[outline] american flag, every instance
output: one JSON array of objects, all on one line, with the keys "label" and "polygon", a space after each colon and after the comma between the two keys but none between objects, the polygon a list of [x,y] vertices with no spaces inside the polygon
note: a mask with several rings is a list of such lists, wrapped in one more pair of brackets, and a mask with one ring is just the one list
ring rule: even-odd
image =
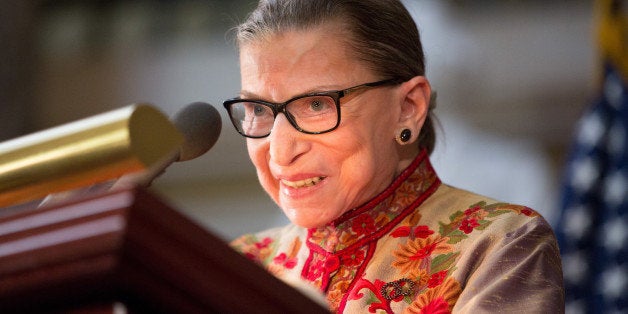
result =
[{"label": "american flag", "polygon": [[555,229],[562,255],[566,299],[566,314],[589,313],[628,313],[628,129],[628,18],[620,0],[599,0],[598,4],[602,14],[599,33],[601,56],[604,62],[601,88],[598,96],[585,113],[579,122],[575,141],[566,167],[562,195],[561,213]]},{"label": "american flag", "polygon": [[562,211],[556,230],[562,255],[566,295],[566,313],[626,313],[628,309],[628,183],[628,93],[626,81],[611,65],[606,65],[604,85],[601,97],[593,104],[580,121],[576,141],[568,163],[563,190]]}]

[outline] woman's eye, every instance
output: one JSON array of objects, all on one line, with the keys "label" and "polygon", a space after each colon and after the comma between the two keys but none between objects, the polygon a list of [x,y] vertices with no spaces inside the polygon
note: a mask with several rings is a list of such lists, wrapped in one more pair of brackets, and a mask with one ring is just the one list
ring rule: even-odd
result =
[{"label": "woman's eye", "polygon": [[308,99],[307,106],[309,111],[312,112],[322,113],[323,112],[328,111],[334,108],[334,101],[332,98],[328,97],[315,97]]},{"label": "woman's eye", "polygon": [[292,114],[298,118],[320,117],[321,115],[325,115],[335,111],[335,106],[334,99],[330,97],[322,96],[305,96],[307,97],[300,98],[290,103],[286,109]]},{"label": "woman's eye", "polygon": [[261,116],[265,114],[266,108],[264,106],[260,105],[255,105],[253,109],[253,112],[255,116]]},{"label": "woman's eye", "polygon": [[318,100],[313,100],[310,104],[310,109],[314,111],[320,111],[325,109],[325,104]]}]

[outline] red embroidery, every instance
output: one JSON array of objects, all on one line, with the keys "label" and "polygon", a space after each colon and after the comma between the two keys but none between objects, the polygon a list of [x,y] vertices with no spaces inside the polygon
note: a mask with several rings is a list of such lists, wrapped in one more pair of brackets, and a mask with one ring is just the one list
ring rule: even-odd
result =
[{"label": "red embroidery", "polygon": [[467,218],[463,219],[460,225],[459,229],[465,233],[466,234],[468,234],[472,232],[474,228],[480,225],[477,220],[476,218]]},{"label": "red embroidery", "polygon": [[481,207],[476,205],[476,206],[471,207],[465,210],[464,213],[465,216],[469,216],[477,212],[482,209]]},{"label": "red embroidery", "polygon": [[532,217],[536,215],[537,215],[537,213],[531,209],[527,207],[524,207],[521,211],[521,213],[527,216]]},{"label": "red embroidery", "polygon": [[254,244],[257,249],[261,249],[266,248],[273,242],[271,238],[267,237],[261,241]]},{"label": "red embroidery", "polygon": [[394,238],[406,237],[415,238],[426,238],[430,235],[434,233],[434,231],[429,229],[429,227],[425,226],[418,226],[414,227],[406,226],[402,226],[394,230],[390,235]]},{"label": "red embroidery", "polygon": [[449,310],[449,306],[448,302],[443,299],[445,298],[440,297],[435,299],[434,299],[428,304],[424,307],[423,307],[419,313],[424,314],[449,314],[452,312]]},{"label": "red embroidery", "polygon": [[[270,270],[280,271],[297,268],[303,278],[309,281],[326,293],[331,310],[342,313],[349,304],[354,305],[351,300],[360,300],[355,305],[363,304],[372,313],[378,312],[393,313],[391,302],[400,303],[394,305],[395,309],[404,309],[409,313],[449,313],[461,292],[460,284],[451,275],[456,269],[456,264],[461,254],[455,245],[469,237],[471,233],[484,231],[499,215],[513,213],[529,216],[539,215],[529,208],[503,203],[487,204],[484,200],[460,209],[442,208],[448,211],[437,224],[430,224],[434,230],[422,224],[422,212],[416,209],[440,186],[440,181],[431,167],[426,155],[421,155],[396,179],[390,187],[363,206],[350,211],[329,225],[315,229],[309,229],[304,247],[306,252],[302,252],[300,240],[288,247],[283,243],[281,248],[268,237],[259,240],[251,238],[239,244],[246,256],[267,265]],[[399,296],[395,286],[387,286],[383,280],[395,282],[401,277],[406,278],[414,283],[407,295]],[[376,249],[388,265],[369,265]],[[310,253],[301,267],[296,257],[298,252]],[[387,300],[382,289],[386,292],[391,300]],[[386,258],[386,249],[392,255]],[[429,222],[434,219],[430,211]],[[397,244],[396,250],[391,246]]]},{"label": "red embroidery", "polygon": [[295,267],[297,263],[297,259],[295,258],[288,258],[288,256],[284,253],[282,253],[273,258],[273,262],[276,264],[281,265],[289,269],[291,269]]},{"label": "red embroidery", "polygon": [[310,264],[309,270],[306,275],[305,278],[310,281],[314,281],[320,277],[321,277],[324,272],[324,263],[322,260],[318,260]]},{"label": "red embroidery", "polygon": [[373,218],[368,214],[366,213],[359,216],[354,219],[352,225],[352,229],[358,236],[366,234],[370,234],[376,230],[375,222]]},{"label": "red embroidery", "polygon": [[336,270],[337,270],[340,265],[340,260],[336,255],[332,255],[328,257],[324,264],[325,269],[323,270],[328,273],[335,271]]},{"label": "red embroidery", "polygon": [[356,250],[342,255],[341,260],[342,264],[351,267],[355,266],[359,266],[364,260],[366,254],[364,250]]},{"label": "red embroidery", "polygon": [[432,288],[437,286],[441,284],[446,277],[447,275],[447,271],[445,270],[441,271],[440,271],[431,275],[429,280],[428,281],[428,288]]},{"label": "red embroidery", "polygon": [[387,313],[393,313],[393,312],[390,306],[390,301],[385,298],[381,293],[382,288],[386,283],[378,279],[373,283],[361,277],[356,283],[352,289],[347,296],[347,300],[358,300],[364,297],[364,294],[360,291],[364,289],[369,291],[373,294],[377,301],[373,300],[370,305],[368,309],[370,313],[375,313],[379,310],[383,310]]}]

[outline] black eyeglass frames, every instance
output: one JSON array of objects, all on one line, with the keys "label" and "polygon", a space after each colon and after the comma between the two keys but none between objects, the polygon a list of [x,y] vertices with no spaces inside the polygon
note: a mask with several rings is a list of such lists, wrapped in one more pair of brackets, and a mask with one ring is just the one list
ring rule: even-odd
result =
[{"label": "black eyeglass frames", "polygon": [[340,99],[358,90],[366,88],[397,84],[402,82],[398,79],[387,79],[353,86],[347,89],[312,93],[296,96],[283,103],[275,103],[254,99],[243,99],[238,97],[224,101],[223,105],[228,112],[231,121],[238,132],[245,137],[254,138],[262,138],[270,135],[276,117],[279,113],[283,113],[294,128],[301,132],[309,134],[319,134],[329,132],[337,128],[340,123]]}]

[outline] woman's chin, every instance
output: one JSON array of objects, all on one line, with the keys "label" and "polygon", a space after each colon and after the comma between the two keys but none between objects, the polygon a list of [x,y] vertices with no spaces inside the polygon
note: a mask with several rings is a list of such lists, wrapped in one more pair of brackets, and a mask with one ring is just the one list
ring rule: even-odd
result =
[{"label": "woman's chin", "polygon": [[307,229],[314,228],[322,227],[328,224],[336,218],[334,217],[329,217],[323,213],[320,213],[320,207],[316,207],[319,209],[313,209],[309,210],[304,208],[297,209],[293,208],[288,208],[282,207],[285,214],[292,223],[296,225]]}]

